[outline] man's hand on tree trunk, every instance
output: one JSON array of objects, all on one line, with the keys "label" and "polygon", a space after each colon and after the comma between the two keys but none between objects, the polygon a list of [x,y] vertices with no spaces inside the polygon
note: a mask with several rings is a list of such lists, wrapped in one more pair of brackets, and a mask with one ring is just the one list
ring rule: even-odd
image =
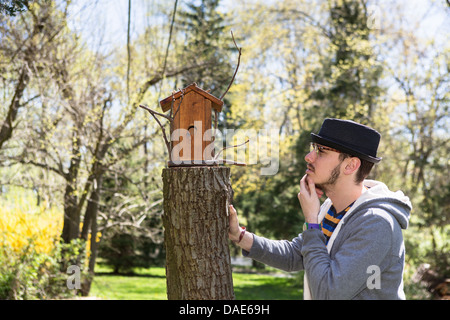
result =
[{"label": "man's hand on tree trunk", "polygon": [[245,232],[245,228],[240,227],[236,211],[233,205],[229,205],[229,229],[228,233],[229,235],[229,239],[233,241],[243,249],[250,252],[253,242],[253,233]]}]

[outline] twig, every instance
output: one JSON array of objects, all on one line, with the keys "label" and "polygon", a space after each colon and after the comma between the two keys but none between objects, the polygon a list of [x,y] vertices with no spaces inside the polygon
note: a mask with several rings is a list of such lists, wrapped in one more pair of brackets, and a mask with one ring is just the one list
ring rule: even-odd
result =
[{"label": "twig", "polygon": [[178,0],[175,0],[171,23],[170,27],[168,43],[166,49],[165,55],[162,72],[161,74],[163,79],[164,78],[167,64],[168,55],[172,37],[173,30],[175,19],[177,8]]},{"label": "twig", "polygon": [[171,126],[173,120],[174,119],[169,116],[162,114],[151,109],[146,106],[142,105],[140,105],[138,106],[148,111],[153,117],[161,128],[163,133],[163,138],[167,148],[169,154],[169,158],[171,161],[171,146],[169,141],[167,138],[164,126],[163,126],[159,120],[156,116],[157,115],[161,116],[169,120]]},{"label": "twig", "polygon": [[[180,109],[180,107],[183,101],[184,95],[184,91],[185,93],[184,89],[180,89],[181,93],[180,101],[178,105],[177,109],[174,114],[172,120],[175,119],[176,116]],[[172,99],[172,103],[171,112],[172,114],[172,110],[174,99]]]},{"label": "twig", "polygon": [[174,96],[175,92],[172,93],[172,98],[170,110],[169,114],[167,115],[153,110],[147,106],[143,105],[139,105],[139,107],[148,111],[157,122],[160,127],[161,127],[163,135],[163,138],[167,148],[169,155],[169,160],[172,160],[172,153],[171,144],[167,138],[166,132],[164,127],[156,116],[160,116],[163,117],[169,121],[170,130],[171,134],[173,130],[172,131],[173,122],[176,116],[180,109],[180,107],[183,101],[184,95],[184,90],[180,89],[179,91],[181,91],[181,96],[180,101],[176,110],[174,114],[173,112],[174,103],[175,101]]},{"label": "twig", "polygon": [[169,116],[155,111],[144,105],[140,105],[138,106],[148,111],[149,113],[153,115],[154,114],[165,118],[170,121],[173,121],[173,118]]},{"label": "twig", "polygon": [[129,85],[130,75],[131,57],[130,38],[130,34],[131,14],[131,0],[129,0],[128,3],[128,15],[127,34],[127,75],[126,79],[127,89],[127,96],[128,102],[129,104],[130,96],[130,89]]},{"label": "twig", "polygon": [[205,163],[208,165],[228,164],[231,164],[239,166],[246,166],[246,163],[239,162],[223,159],[217,159],[215,160],[205,160]]},{"label": "twig", "polygon": [[219,114],[217,110],[214,110],[215,114],[214,115],[214,128],[213,137],[213,141],[215,141],[217,128],[218,124],[218,114]]},{"label": "twig", "polygon": [[172,91],[172,97],[170,109],[169,116],[169,118],[170,116],[173,120],[174,116],[172,116],[173,110],[174,101],[175,101],[174,97],[175,91]]},{"label": "twig", "polygon": [[246,144],[250,141],[249,140],[248,138],[245,142],[240,144],[226,147],[222,148],[219,152],[213,159],[215,161],[217,160],[219,155],[225,150],[231,148],[236,148]]},{"label": "twig", "polygon": [[238,57],[238,62],[235,71],[228,87],[225,92],[224,92],[220,98],[220,100],[223,100],[224,96],[226,95],[229,90],[231,86],[234,81],[236,75],[239,68],[241,55],[242,48],[240,48],[238,47],[234,38],[233,32],[231,30],[231,33],[232,39],[234,43],[236,48],[237,48],[239,54]]}]

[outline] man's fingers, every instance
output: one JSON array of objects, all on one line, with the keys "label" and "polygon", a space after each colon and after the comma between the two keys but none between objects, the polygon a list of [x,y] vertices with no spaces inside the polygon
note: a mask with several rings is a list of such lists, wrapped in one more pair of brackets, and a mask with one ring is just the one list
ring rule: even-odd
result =
[{"label": "man's fingers", "polygon": [[307,175],[305,175],[300,181],[300,193],[299,191],[300,195],[303,191],[303,193],[306,191],[308,191],[308,188],[306,187],[306,183],[305,181],[307,177]]},{"label": "man's fingers", "polygon": [[237,213],[233,205],[229,205],[229,208],[230,214],[236,215],[237,217]]},{"label": "man's fingers", "polygon": [[237,214],[237,213],[233,205],[229,205],[229,214],[230,212],[229,219],[229,229],[228,234],[230,239],[233,240],[237,240],[235,239],[239,237],[239,229],[240,231],[239,224]]},{"label": "man's fingers", "polygon": [[316,192],[315,187],[315,185],[311,178],[307,177],[307,181],[309,189],[309,191],[311,195],[315,193]]},{"label": "man's fingers", "polygon": [[237,213],[233,205],[229,205],[230,221],[230,226],[235,224],[239,224],[238,223]]},{"label": "man's fingers", "polygon": [[318,197],[319,198],[321,198],[322,197],[324,193],[323,190],[320,189],[316,187],[315,190]]}]

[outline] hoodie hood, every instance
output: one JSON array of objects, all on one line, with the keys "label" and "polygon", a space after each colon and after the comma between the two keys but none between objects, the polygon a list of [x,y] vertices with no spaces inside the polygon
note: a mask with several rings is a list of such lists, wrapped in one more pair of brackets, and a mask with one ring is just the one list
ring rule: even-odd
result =
[{"label": "hoodie hood", "polygon": [[392,215],[398,222],[402,229],[407,229],[409,223],[410,213],[412,207],[410,199],[401,191],[394,192],[388,189],[388,188],[384,183],[373,180],[365,180],[364,183],[369,189],[362,193],[362,194],[356,201],[349,212],[343,217],[346,218],[351,215],[352,209],[358,208],[358,211],[367,207],[376,207],[384,209]]}]

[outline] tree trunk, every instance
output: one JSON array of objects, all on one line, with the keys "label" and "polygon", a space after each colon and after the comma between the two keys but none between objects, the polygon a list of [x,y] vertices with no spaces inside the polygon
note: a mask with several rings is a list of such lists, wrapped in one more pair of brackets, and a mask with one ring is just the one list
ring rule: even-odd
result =
[{"label": "tree trunk", "polygon": [[20,103],[21,99],[29,81],[29,77],[28,72],[26,66],[23,66],[22,69],[15,92],[9,107],[8,112],[0,130],[0,150],[4,143],[12,137],[13,127],[14,127],[13,123],[15,122],[20,107],[21,107]]},{"label": "tree trunk", "polygon": [[233,193],[230,181],[230,167],[173,167],[163,169],[164,197],[164,209],[163,222],[165,230],[167,293],[169,300],[175,300],[234,299],[234,295],[228,239],[228,206],[231,202]]},{"label": "tree trunk", "polygon": [[[88,272],[86,276],[83,281],[81,290],[82,296],[88,296],[90,292],[92,282],[94,278],[95,274],[95,267],[98,250],[99,243],[96,241],[98,229],[97,218],[101,192],[102,176],[102,172],[93,180],[96,181],[96,187],[93,188],[85,213],[83,225],[83,229],[81,234],[81,238],[86,241],[88,240],[89,236],[89,231],[91,236],[90,241],[90,254],[88,266]],[[87,246],[85,250],[88,250]]]},{"label": "tree trunk", "polygon": [[68,172],[64,177],[66,181],[66,186],[64,196],[64,217],[63,228],[61,237],[64,243],[69,243],[73,240],[79,238],[80,218],[80,212],[78,209],[78,197],[76,193],[77,189],[77,180],[81,161],[78,131],[74,131],[72,134],[72,156]]},{"label": "tree trunk", "polygon": [[64,217],[63,228],[61,238],[64,243],[69,243],[73,240],[78,238],[79,234],[80,220],[80,215],[76,212],[78,212],[78,197],[74,194],[76,191],[72,185],[73,181],[67,181],[64,197]]}]

